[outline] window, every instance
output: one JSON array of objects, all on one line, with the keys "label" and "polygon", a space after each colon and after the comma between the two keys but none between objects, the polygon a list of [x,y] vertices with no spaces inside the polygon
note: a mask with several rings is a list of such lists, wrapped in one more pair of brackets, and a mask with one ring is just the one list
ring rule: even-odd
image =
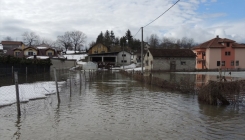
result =
[{"label": "window", "polygon": [[127,63],[127,60],[121,60],[121,63]]},{"label": "window", "polygon": [[33,56],[33,52],[28,52],[28,54],[29,56]]},{"label": "window", "polygon": [[48,56],[52,56],[53,55],[52,52],[48,52]]},{"label": "window", "polygon": [[234,61],[231,61],[231,66],[234,66]]},{"label": "window", "polygon": [[18,56],[20,53],[21,52],[15,52],[15,56]]},{"label": "window", "polygon": [[101,53],[105,53],[105,51],[101,51]]},{"label": "window", "polygon": [[149,51],[147,54],[148,58],[149,56]]},{"label": "window", "polygon": [[185,61],[181,61],[181,65],[186,65],[186,62]]},{"label": "window", "polygon": [[236,61],[236,66],[239,66],[239,61]]},{"label": "window", "polygon": [[220,61],[217,61],[217,66],[220,66]]},{"label": "window", "polygon": [[204,55],[202,56],[205,56],[205,52],[201,53]]},{"label": "window", "polygon": [[122,57],[126,57],[126,54],[122,54]]},{"label": "window", "polygon": [[97,52],[98,51],[94,51],[95,55]]},{"label": "window", "polygon": [[230,45],[229,41],[227,44],[227,47],[231,46]]},{"label": "window", "polygon": [[222,61],[222,66],[225,66],[225,61]]},{"label": "window", "polygon": [[227,56],[230,56],[231,53],[229,52],[225,52],[226,57]]}]

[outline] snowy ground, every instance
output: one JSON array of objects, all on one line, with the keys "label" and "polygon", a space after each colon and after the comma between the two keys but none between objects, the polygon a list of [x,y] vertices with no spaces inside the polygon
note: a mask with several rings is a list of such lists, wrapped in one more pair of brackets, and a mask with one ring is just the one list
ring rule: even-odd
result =
[{"label": "snowy ground", "polygon": [[[38,82],[29,84],[19,84],[19,93],[20,101],[22,102],[26,102],[30,100],[35,99],[46,98],[47,96],[47,95],[56,93],[56,89],[55,82],[53,81],[47,81],[45,82]],[[15,85],[10,85],[12,86],[6,86],[0,87],[0,107],[3,106],[10,105],[16,103],[16,90]],[[65,82],[58,82],[58,87],[62,86]]]}]

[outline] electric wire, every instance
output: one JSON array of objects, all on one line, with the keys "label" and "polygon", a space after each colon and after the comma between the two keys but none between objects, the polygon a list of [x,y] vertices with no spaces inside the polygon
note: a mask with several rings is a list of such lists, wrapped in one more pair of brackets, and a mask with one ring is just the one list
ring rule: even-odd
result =
[{"label": "electric wire", "polygon": [[[148,26],[159,18],[167,12],[179,2],[181,0],[177,0],[174,4],[165,11],[159,16],[155,19],[149,23],[142,27],[144,28]],[[141,28],[140,28],[134,36],[135,37],[137,35]]]}]

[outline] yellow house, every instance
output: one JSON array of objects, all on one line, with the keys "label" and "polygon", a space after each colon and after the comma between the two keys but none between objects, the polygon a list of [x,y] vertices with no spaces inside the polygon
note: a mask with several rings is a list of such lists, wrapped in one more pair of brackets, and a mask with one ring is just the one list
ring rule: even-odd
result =
[{"label": "yellow house", "polygon": [[36,48],[32,47],[28,47],[23,49],[24,55],[25,56],[30,56],[37,55],[38,50]]},{"label": "yellow house", "polygon": [[55,50],[51,48],[48,48],[46,51],[46,56],[54,56],[55,54]]},{"label": "yellow house", "polygon": [[14,55],[15,57],[19,57],[22,51],[22,49],[20,48],[15,48],[14,50],[13,48]]},{"label": "yellow house", "polygon": [[88,50],[88,54],[92,54],[107,53],[108,51],[108,47],[107,47],[101,43],[98,43],[93,46]]}]

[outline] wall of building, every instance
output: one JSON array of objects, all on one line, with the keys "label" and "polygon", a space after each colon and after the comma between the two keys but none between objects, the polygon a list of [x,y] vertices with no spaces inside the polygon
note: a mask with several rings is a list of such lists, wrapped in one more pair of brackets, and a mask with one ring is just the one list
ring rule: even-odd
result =
[{"label": "wall of building", "polygon": [[197,57],[196,58],[196,69],[204,69],[207,67],[205,66],[206,60],[206,49],[197,49],[192,51],[196,54]]},{"label": "wall of building", "polygon": [[[127,65],[131,64],[131,54],[125,51],[124,52],[125,56],[126,55],[124,58],[122,57],[123,53],[123,51],[122,51],[118,53],[117,58],[117,65],[124,65],[122,64]],[[124,63],[121,62],[124,60],[126,60],[126,62]]]},{"label": "wall of building", "polygon": [[144,66],[146,71],[149,71],[153,69],[153,56],[152,55],[148,50],[146,54],[144,57]]},{"label": "wall of building", "polygon": [[[235,51],[235,49],[231,47],[231,43],[224,43],[225,48],[222,48],[221,51],[221,61],[225,61],[225,66],[221,66],[222,69],[228,69],[226,68],[230,69],[234,69],[235,65],[235,61],[234,58],[235,60],[235,54],[236,56]],[[231,61],[234,61],[234,63],[233,67],[232,65],[231,67]],[[229,46],[226,45],[228,44]],[[229,51],[229,56],[228,54]]]},{"label": "wall of building", "polygon": [[54,50],[47,50],[46,52],[46,56],[48,56],[48,53],[52,53],[53,56],[54,54]]},{"label": "wall of building", "polygon": [[92,54],[103,53],[107,53],[108,52],[108,48],[105,46],[101,44],[96,44],[98,45],[93,46],[90,52]]},{"label": "wall of building", "polygon": [[37,50],[33,49],[27,49],[25,50],[24,51],[24,55],[27,56],[28,56],[28,52],[33,52],[33,55],[37,55]]},{"label": "wall of building", "polygon": [[51,61],[52,65],[50,67],[51,71],[54,67],[57,69],[68,69],[76,66],[76,60],[70,60],[60,59],[56,59],[52,58]]},{"label": "wall of building", "polygon": [[[245,69],[245,48],[235,48],[235,55],[236,54],[234,59],[236,60],[234,60],[235,62],[234,61],[235,65],[234,63],[235,67],[233,67],[237,69],[238,68]],[[236,66],[236,61],[239,61],[239,66]]]},{"label": "wall of building", "polygon": [[[217,65],[217,61],[221,61],[221,48],[208,48],[206,51],[206,63],[207,69],[215,69],[219,68]],[[221,62],[220,63],[221,65]]]},{"label": "wall of building", "polygon": [[[162,58],[154,58],[153,63],[153,69],[151,70],[164,70],[169,71],[170,69],[171,62],[174,61],[176,66],[176,70],[178,71],[187,70],[193,70],[195,69],[196,59],[194,58],[166,58],[160,57]],[[185,62],[185,64],[182,63]]]}]

